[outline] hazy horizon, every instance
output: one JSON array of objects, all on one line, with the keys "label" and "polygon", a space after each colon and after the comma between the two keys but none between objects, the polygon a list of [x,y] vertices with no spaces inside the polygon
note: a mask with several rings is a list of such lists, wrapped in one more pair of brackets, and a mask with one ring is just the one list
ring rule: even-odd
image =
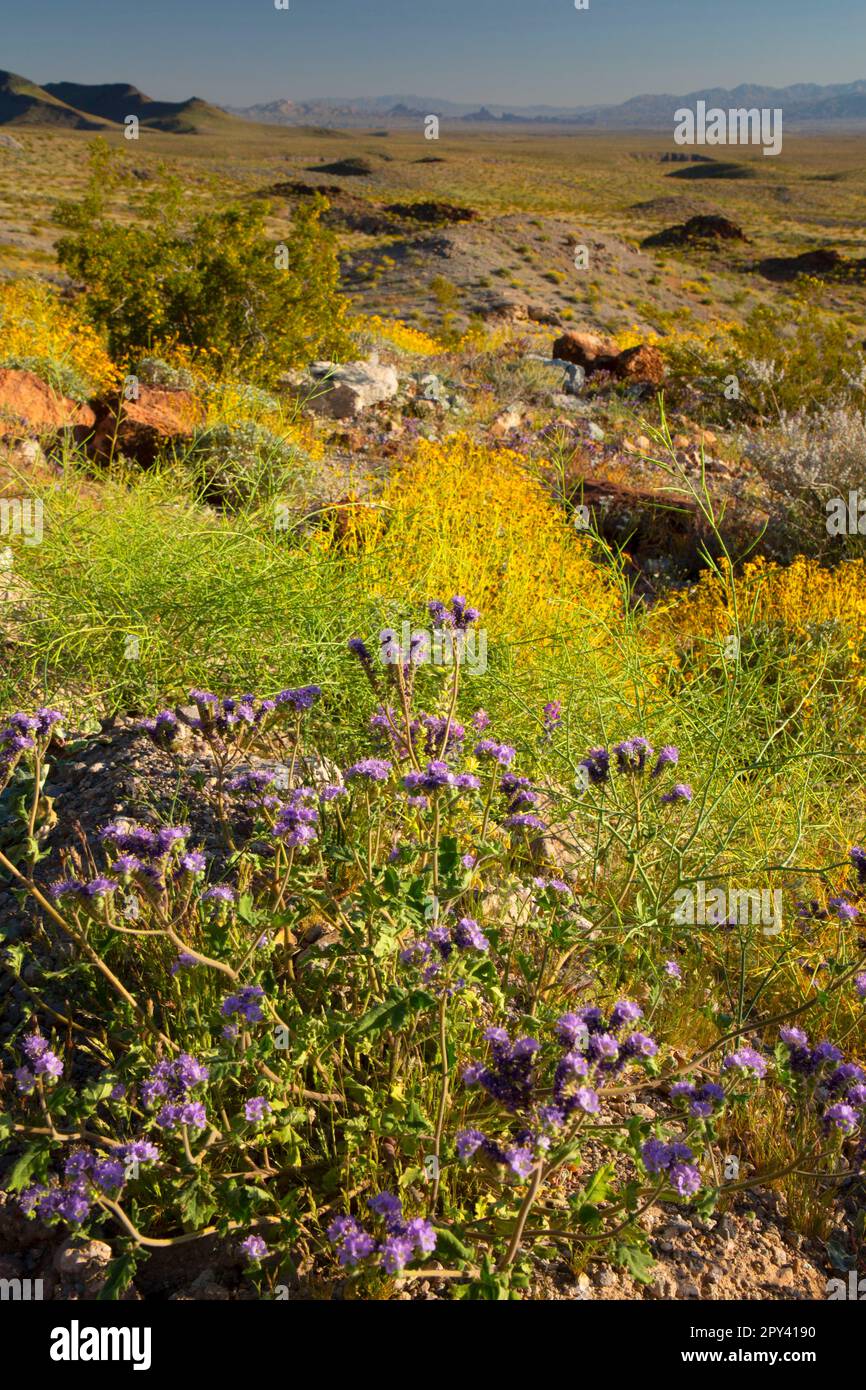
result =
[{"label": "hazy horizon", "polygon": [[404,0],[377,0],[360,7],[355,0],[288,0],[288,10],[277,10],[271,0],[190,0],[181,10],[168,0],[155,0],[147,7],[117,7],[112,0],[74,0],[47,16],[38,8],[14,15],[6,24],[1,65],[36,81],[129,82],[160,100],[180,100],[193,94],[220,105],[245,106],[278,100],[363,99],[405,92],[473,105],[573,107],[617,103],[641,94],[678,94],[710,87],[732,88],[745,83],[781,87],[800,82],[827,85],[863,80],[865,63],[851,74],[852,54],[866,53],[866,7],[854,0],[826,0],[820,9],[810,0],[764,0],[758,13],[752,0],[695,0],[685,14],[680,0],[592,0],[588,10],[576,11],[573,0],[449,0],[407,8]]}]

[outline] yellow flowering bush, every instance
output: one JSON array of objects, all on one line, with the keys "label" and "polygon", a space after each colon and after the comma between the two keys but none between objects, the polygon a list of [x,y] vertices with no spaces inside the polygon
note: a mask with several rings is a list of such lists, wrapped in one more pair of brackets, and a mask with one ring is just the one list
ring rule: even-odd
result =
[{"label": "yellow flowering bush", "polygon": [[[800,555],[786,567],[759,558],[745,565],[736,578],[738,612],[741,625],[778,624],[798,635],[807,635],[819,624],[835,623],[858,643],[866,639],[866,563],[860,560],[843,563],[832,570]],[[677,596],[656,609],[656,615],[679,631],[707,634],[731,631],[733,609],[733,590],[728,575],[705,571],[697,585],[685,596]]]},{"label": "yellow flowering bush", "polygon": [[108,356],[99,333],[82,319],[75,306],[62,301],[55,290],[37,280],[23,279],[0,285],[0,364],[25,367],[48,381],[55,389],[82,399],[109,389],[117,383],[120,374]]},{"label": "yellow flowering bush", "polygon": [[403,352],[425,356],[439,355],[446,350],[438,340],[400,320],[386,320],[377,315],[363,321],[361,326],[367,331],[384,340]]},{"label": "yellow flowering bush", "polygon": [[539,482],[528,474],[521,456],[513,451],[490,449],[474,442],[467,434],[457,434],[441,442],[421,441],[410,459],[389,481],[378,508],[358,511],[354,541],[366,551],[372,593],[387,596],[399,593],[415,600],[446,592],[465,592],[498,630],[505,630],[516,640],[531,635],[537,645],[579,629],[583,640],[601,639],[606,627],[619,613],[619,595],[590,558],[588,542],[576,534]]},{"label": "yellow flowering bush", "polygon": [[739,630],[741,634],[777,634],[782,640],[780,651],[789,653],[788,672],[797,674],[804,690],[826,671],[835,690],[837,681],[843,681],[851,694],[866,692],[863,659],[866,654],[866,563],[860,560],[843,563],[831,569],[801,555],[785,567],[760,558],[744,566],[733,583],[729,571],[705,572],[693,590],[656,606],[647,624],[659,647],[688,649],[693,655],[707,639],[725,640]]},{"label": "yellow flowering bush", "polygon": [[209,382],[202,393],[207,426],[220,425],[235,426],[242,423],[254,424],[283,440],[300,448],[315,462],[324,456],[324,445],[316,436],[312,422],[304,420],[294,407],[287,409],[281,400],[258,388],[233,380]]}]

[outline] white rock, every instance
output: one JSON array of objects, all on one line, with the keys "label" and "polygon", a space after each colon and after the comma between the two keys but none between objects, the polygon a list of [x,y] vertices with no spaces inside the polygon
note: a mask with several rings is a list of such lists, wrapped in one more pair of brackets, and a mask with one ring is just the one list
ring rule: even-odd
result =
[{"label": "white rock", "polygon": [[69,1240],[55,1252],[53,1259],[53,1267],[59,1274],[76,1278],[84,1278],[102,1270],[112,1259],[112,1250],[106,1243],[96,1240],[87,1241],[82,1243]]},{"label": "white rock", "polygon": [[372,359],[366,362],[355,362],[334,367],[330,374],[319,381],[314,394],[307,403],[317,414],[336,419],[351,419],[370,407],[397,396],[399,385],[397,374],[393,367],[382,365]]}]

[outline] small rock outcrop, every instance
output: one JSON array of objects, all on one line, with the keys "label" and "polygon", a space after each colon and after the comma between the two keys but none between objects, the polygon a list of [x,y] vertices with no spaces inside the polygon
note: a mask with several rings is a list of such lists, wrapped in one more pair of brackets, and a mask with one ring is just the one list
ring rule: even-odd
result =
[{"label": "small rock outcrop", "polygon": [[150,466],[160,451],[173,443],[187,441],[203,418],[203,410],[195,396],[190,391],[148,386],[141,384],[137,399],[122,399],[109,402],[100,413],[93,436],[91,447],[97,456],[104,457],[119,453],[143,466]]},{"label": "small rock outcrop", "polygon": [[641,244],[645,248],[698,245],[702,243],[714,243],[722,241],[747,241],[745,234],[737,224],[724,216],[706,215],[699,215],[691,218],[684,223],[674,225],[645,238]]},{"label": "small rock outcrop", "polygon": [[88,405],[83,405],[59,394],[32,371],[0,367],[0,439],[9,440],[34,438],[68,429],[78,431],[83,437],[95,424],[95,415]]},{"label": "small rock outcrop", "polygon": [[590,333],[567,332],[553,343],[552,357],[577,365],[588,376],[598,371],[604,371],[621,380],[657,386],[663,382],[666,374],[664,360],[659,349],[648,345],[639,345],[620,351],[609,341]]},{"label": "small rock outcrop", "polygon": [[399,388],[399,380],[394,368],[380,363],[375,355],[366,360],[337,365],[329,362],[313,363],[307,378],[299,385],[307,394],[306,405],[318,414],[333,419],[351,419],[363,413],[368,409],[396,396]]}]

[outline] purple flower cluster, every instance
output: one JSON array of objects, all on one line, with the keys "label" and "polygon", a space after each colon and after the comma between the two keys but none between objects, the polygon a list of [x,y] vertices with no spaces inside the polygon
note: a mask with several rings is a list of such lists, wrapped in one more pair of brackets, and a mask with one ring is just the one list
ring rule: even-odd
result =
[{"label": "purple flower cluster", "polygon": [[528,1111],[532,1102],[535,1081],[534,1068],[540,1045],[534,1038],[524,1037],[512,1043],[506,1030],[500,1027],[490,1027],[484,1034],[484,1038],[491,1045],[492,1065],[473,1064],[463,1072],[463,1082],[468,1087],[479,1085],[511,1113]]},{"label": "purple flower cluster", "polygon": [[344,780],[351,781],[384,782],[388,780],[393,766],[388,760],[369,758],[360,761],[344,771]]},{"label": "purple flower cluster", "polygon": [[155,1146],[146,1141],[131,1141],[113,1148],[109,1157],[97,1157],[91,1150],[75,1149],[65,1161],[63,1181],[50,1184],[33,1184],[20,1194],[19,1205],[25,1214],[46,1221],[58,1219],[78,1226],[89,1215],[95,1192],[114,1197],[126,1183],[130,1161],[143,1162],[155,1161],[159,1155]]},{"label": "purple flower cluster", "polygon": [[267,1245],[263,1238],[255,1234],[251,1234],[241,1243],[240,1248],[247,1258],[249,1262],[254,1263],[259,1262],[265,1258],[269,1252]]},{"label": "purple flower cluster", "polygon": [[529,1036],[512,1043],[506,1030],[492,1027],[484,1034],[493,1054],[490,1065],[473,1064],[464,1071],[463,1080],[468,1087],[480,1086],[510,1113],[521,1118],[512,1147],[498,1145],[479,1130],[467,1130],[458,1135],[457,1144],[460,1157],[469,1157],[478,1150],[493,1162],[508,1165],[517,1177],[525,1177],[574,1113],[597,1114],[600,1108],[599,1091],[608,1079],[631,1063],[638,1063],[655,1055],[659,1049],[652,1038],[631,1028],[641,1016],[641,1008],[630,1000],[617,1003],[607,1019],[596,1006],[561,1016],[556,1025],[557,1038],[563,1050],[554,1069],[551,1101],[542,1096],[536,1069],[541,1045]]},{"label": "purple flower cluster", "polygon": [[722,1065],[723,1070],[741,1072],[746,1075],[751,1075],[759,1079],[763,1079],[767,1071],[767,1063],[765,1058],[753,1048],[743,1047],[724,1058]]},{"label": "purple flower cluster", "polygon": [[[506,799],[506,814],[502,822],[504,827],[515,831],[524,830],[546,830],[546,824],[541,818],[527,808],[535,806],[538,801],[538,793],[532,789],[532,785],[529,779],[507,771],[501,777],[498,786],[499,793]],[[514,753],[509,748],[507,752]]]},{"label": "purple flower cluster", "polygon": [[[165,894],[169,877],[184,884],[205,870],[205,858],[201,851],[186,851],[186,842],[192,832],[189,825],[165,826],[155,829],[124,821],[116,821],[102,828],[98,838],[108,847],[119,852],[119,856],[111,866],[111,873],[123,884],[135,884],[145,895],[159,898]],[[74,892],[74,880],[56,886],[52,891]],[[91,891],[104,893],[116,890],[118,884],[113,882],[113,886]],[[81,885],[81,891],[87,894],[87,885]],[[104,885],[111,880],[95,880]]]},{"label": "purple flower cluster", "polygon": [[543,721],[544,733],[549,738],[562,721],[562,706],[560,701],[550,701],[544,705],[542,713],[543,715]]},{"label": "purple flower cluster", "polygon": [[268,1115],[272,1113],[272,1108],[266,1097],[258,1096],[248,1099],[245,1103],[244,1112],[246,1120],[251,1123],[260,1124],[264,1122]]},{"label": "purple flower cluster", "polygon": [[58,724],[62,723],[63,715],[58,711],[43,707],[38,709],[31,716],[20,711],[11,715],[0,729],[0,774],[10,769],[23,753],[34,751],[39,743],[49,741]]},{"label": "purple flower cluster", "polygon": [[320,686],[312,684],[295,689],[287,689],[278,693],[276,697],[276,704],[278,708],[288,707],[299,713],[308,711],[323,693]]},{"label": "purple flower cluster", "polygon": [[689,1113],[696,1118],[709,1118],[721,1108],[725,1101],[725,1093],[723,1088],[715,1082],[709,1082],[699,1085],[685,1081],[674,1083],[670,1089],[670,1099],[688,1104]]},{"label": "purple flower cluster", "polygon": [[489,942],[474,919],[464,917],[451,927],[442,925],[434,927],[422,939],[417,939],[401,951],[400,958],[403,963],[423,967],[423,981],[430,982],[437,976],[456,950],[461,952],[474,951],[483,953],[489,949]]},{"label": "purple flower cluster", "polygon": [[510,765],[516,755],[516,750],[511,746],[499,743],[492,739],[484,739],[475,745],[474,751],[476,756],[485,760],[491,760],[500,765],[506,767]]},{"label": "purple flower cluster", "polygon": [[471,774],[452,772],[447,763],[440,759],[433,759],[424,770],[410,772],[402,778],[403,786],[414,796],[421,794],[433,794],[446,788],[461,790],[476,790],[480,787],[479,779]]},{"label": "purple flower cluster", "polygon": [[[579,765],[590,785],[604,785],[610,780],[612,765],[622,774],[642,775],[648,770],[655,751],[643,736],[634,736],[615,745],[611,751],[604,747],[592,748]],[[649,775],[654,779],[660,776],[666,768],[677,766],[679,759],[679,751],[674,745],[664,745],[656,756]],[[692,789],[688,784],[678,783],[669,791],[660,797],[661,802],[667,804],[691,800],[693,795]]]},{"label": "purple flower cluster", "polygon": [[224,735],[237,728],[260,727],[276,709],[276,702],[272,700],[257,701],[253,694],[246,694],[236,699],[228,697],[221,699],[212,692],[201,689],[194,689],[189,692],[189,699],[196,706],[198,717],[190,721],[190,726],[200,731],[206,736],[215,734]]},{"label": "purple flower cluster", "polygon": [[51,896],[58,902],[67,897],[73,898],[94,916],[99,916],[120,886],[118,882],[105,876],[98,876],[92,880],[86,882],[71,878],[55,882],[50,889]]},{"label": "purple flower cluster", "polygon": [[700,1189],[701,1180],[699,1171],[693,1162],[694,1154],[688,1146],[680,1142],[666,1143],[658,1139],[653,1138],[646,1141],[641,1148],[641,1156],[647,1172],[653,1175],[666,1174],[672,1188],[680,1197],[685,1198],[693,1195]]},{"label": "purple flower cluster", "polygon": [[180,733],[180,723],[173,711],[167,709],[158,713],[155,718],[143,720],[138,726],[139,730],[148,734],[154,744],[159,748],[169,749],[173,746]]},{"label": "purple flower cluster", "polygon": [[264,1017],[259,1001],[264,997],[264,990],[258,985],[242,987],[238,992],[227,997],[221,1006],[221,1012],[224,1016],[229,1017],[239,1014],[248,1022],[261,1022]]},{"label": "purple flower cluster", "polygon": [[315,842],[317,833],[316,829],[319,819],[319,811],[306,803],[316,798],[316,793],[309,787],[300,787],[291,792],[288,802],[282,806],[272,833],[289,847],[293,848],[302,847]]},{"label": "purple flower cluster", "polygon": [[184,1053],[175,1059],[157,1062],[151,1069],[148,1078],[141,1086],[141,1096],[145,1105],[151,1110],[159,1101],[164,1101],[156,1117],[156,1122],[162,1129],[175,1129],[179,1124],[202,1130],[207,1122],[204,1104],[192,1095],[194,1088],[209,1079],[209,1069],[190,1054]]},{"label": "purple flower cluster", "polygon": [[23,1039],[21,1047],[28,1064],[18,1067],[14,1074],[19,1094],[31,1094],[35,1088],[37,1079],[41,1077],[51,1083],[63,1075],[63,1064],[57,1055],[50,1049],[46,1040],[36,1032]]},{"label": "purple flower cluster", "polygon": [[328,1238],[336,1248],[340,1265],[344,1268],[353,1268],[365,1260],[375,1256],[381,1269],[389,1275],[399,1274],[413,1259],[433,1253],[437,1242],[435,1230],[429,1222],[422,1218],[404,1219],[401,1200],[389,1193],[382,1193],[368,1200],[368,1208],[381,1220],[385,1235],[379,1239],[367,1231],[351,1216],[342,1216],[335,1219],[328,1228]]},{"label": "purple flower cluster", "polygon": [[858,1064],[845,1062],[841,1049],[825,1040],[812,1047],[805,1032],[799,1028],[783,1027],[780,1031],[780,1040],[787,1050],[787,1063],[795,1076],[808,1086],[808,1094],[820,1107],[832,1102],[823,1112],[824,1127],[829,1131],[835,1130],[846,1135],[861,1127],[866,1119],[866,1073]]},{"label": "purple flower cluster", "polygon": [[468,606],[467,601],[462,595],[452,596],[450,611],[441,600],[430,600],[427,605],[428,611],[437,627],[452,627],[461,631],[466,629],[478,620],[480,616],[478,609]]}]

